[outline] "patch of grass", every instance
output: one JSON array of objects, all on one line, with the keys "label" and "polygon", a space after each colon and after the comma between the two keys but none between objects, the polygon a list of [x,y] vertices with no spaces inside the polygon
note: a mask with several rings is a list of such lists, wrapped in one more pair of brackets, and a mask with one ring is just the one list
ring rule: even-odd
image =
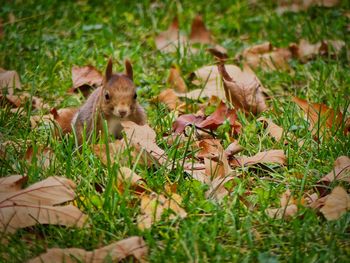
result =
[{"label": "patch of grass", "polygon": [[[163,193],[165,183],[177,183],[188,217],[184,219],[163,219],[147,231],[138,230],[136,219],[139,212],[139,207],[130,205],[131,201],[137,202],[128,190],[121,195],[113,187],[119,164],[104,167],[86,144],[80,152],[75,149],[73,135],[57,142],[48,129],[30,129],[29,114],[11,113],[9,108],[0,109],[0,142],[11,140],[21,147],[9,149],[6,159],[1,160],[0,176],[27,173],[30,184],[52,175],[65,176],[77,182],[78,206],[90,216],[91,228],[71,229],[54,226],[39,226],[19,231],[10,237],[7,246],[0,246],[0,261],[23,262],[39,254],[49,247],[76,247],[91,249],[133,235],[142,235],[150,248],[150,261],[158,262],[347,262],[350,255],[349,244],[350,216],[349,212],[336,221],[327,221],[313,210],[301,208],[297,216],[289,220],[276,220],[268,218],[263,211],[267,208],[278,206],[280,195],[288,188],[299,198],[316,183],[323,175],[331,170],[335,159],[341,155],[350,155],[350,139],[339,130],[333,132],[332,139],[319,142],[314,141],[301,111],[290,99],[295,95],[316,103],[325,103],[333,109],[340,109],[347,117],[350,97],[349,54],[344,51],[337,58],[321,57],[303,65],[294,59],[291,64],[295,73],[255,71],[262,83],[274,95],[269,103],[271,109],[263,114],[292,134],[305,141],[302,147],[293,139],[286,145],[270,138],[255,117],[239,114],[239,120],[243,125],[243,133],[236,138],[244,148],[244,154],[251,155],[263,150],[283,149],[288,157],[288,167],[237,168],[239,176],[229,196],[221,204],[205,198],[206,186],[193,180],[180,169],[169,170],[164,167],[147,168],[138,164],[133,169],[147,181],[148,186],[156,192]],[[185,77],[199,67],[215,62],[202,46],[198,55],[164,54],[157,51],[153,40],[156,35],[167,28],[176,13],[179,17],[181,30],[188,35],[192,18],[199,12],[219,43],[226,47],[231,58],[252,44],[271,41],[273,45],[283,47],[302,38],[315,42],[325,39],[341,39],[349,45],[348,20],[343,14],[350,6],[345,1],[338,7],[329,9],[314,7],[305,12],[276,15],[274,3],[239,1],[171,1],[129,3],[131,1],[80,1],[68,2],[46,1],[8,1],[1,4],[0,16],[4,21],[4,37],[0,43],[0,67],[18,71],[24,90],[41,97],[53,107],[79,106],[83,101],[82,96],[69,96],[66,92],[71,86],[71,69],[73,65],[93,65],[103,71],[108,57],[112,56],[115,62],[115,70],[123,71],[123,58],[132,59],[140,103],[146,108],[150,125],[157,133],[158,144],[165,150],[172,162],[181,164],[185,155],[191,154],[192,149],[167,144],[162,135],[169,133],[174,116],[162,104],[150,104],[149,100],[165,88],[168,71],[173,63],[179,65]],[[29,165],[22,159],[27,139],[35,149],[40,145],[52,148],[56,156],[55,162],[45,169],[33,162]],[[241,201],[244,197],[257,208],[253,212]],[[102,194],[95,189],[95,184],[101,185],[107,190]],[[11,13],[17,18],[13,24],[6,21]],[[32,111],[27,104],[25,113]],[[246,189],[252,193],[245,197]]]}]

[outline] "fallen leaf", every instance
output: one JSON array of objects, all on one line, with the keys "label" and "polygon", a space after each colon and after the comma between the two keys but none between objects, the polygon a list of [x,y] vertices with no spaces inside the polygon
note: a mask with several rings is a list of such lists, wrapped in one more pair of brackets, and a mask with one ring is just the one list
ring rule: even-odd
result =
[{"label": "fallen leaf", "polygon": [[216,199],[218,201],[222,200],[223,198],[229,194],[229,191],[226,189],[225,184],[226,183],[233,180],[234,178],[234,176],[227,176],[223,177],[217,177],[212,180],[209,184],[209,188],[206,192],[205,195],[206,197],[211,199],[212,198]]},{"label": "fallen leaf", "polygon": [[147,152],[156,160],[161,164],[167,163],[167,158],[166,154],[156,143],[156,134],[154,130],[147,124],[142,126],[136,124],[136,123],[129,121],[124,121],[120,123],[123,127],[127,139],[127,143],[139,147]]},{"label": "fallen leaf", "polygon": [[181,102],[176,94],[173,89],[164,89],[159,95],[153,99],[151,100],[154,102],[161,102],[165,104],[171,110],[176,110],[181,103]]},{"label": "fallen leaf", "polygon": [[237,121],[238,117],[236,113],[236,110],[228,108],[225,103],[221,101],[216,110],[216,111],[206,118],[206,119],[199,123],[195,124],[196,126],[197,127],[206,129],[215,130],[226,121],[227,119],[232,129],[232,133],[233,133],[237,134],[241,132],[241,128],[243,126]]},{"label": "fallen leaf", "polygon": [[0,69],[0,94],[11,95],[15,94],[14,93],[14,89],[21,89],[21,85],[18,73],[15,71],[8,71],[1,68]]},{"label": "fallen leaf", "polygon": [[204,139],[202,140],[197,142],[197,144],[200,149],[201,150],[197,153],[196,157],[202,159],[206,158],[211,159],[215,158],[216,159],[220,159],[223,154],[224,154],[224,151],[221,145],[220,140],[216,139]]},{"label": "fallen leaf", "polygon": [[11,176],[0,178],[0,194],[6,192],[6,193],[11,192],[17,191],[21,189],[23,184],[27,182],[28,178],[28,176],[14,175]]},{"label": "fallen leaf", "polygon": [[37,263],[46,262],[59,263],[64,262],[66,263],[81,262],[102,263],[108,261],[115,262],[119,262],[126,258],[131,256],[140,262],[147,262],[146,258],[148,253],[148,248],[142,237],[137,236],[133,236],[92,251],[87,251],[82,249],[76,248],[68,248],[64,249],[58,248],[52,248],[47,250],[47,252],[42,254],[35,258],[31,259],[28,263]]},{"label": "fallen leaf", "polygon": [[168,29],[166,31],[162,32],[155,38],[155,42],[157,49],[161,51],[162,52],[175,52],[179,49],[184,48],[182,47],[186,46],[187,41],[187,37],[181,34],[180,35],[178,19],[179,18],[175,17],[172,22]]},{"label": "fallen leaf", "polygon": [[345,42],[341,40],[324,40],[320,42],[313,44],[304,39],[301,39],[298,44],[293,43],[289,45],[289,48],[292,53],[294,57],[298,58],[301,62],[305,63],[310,60],[315,58],[317,56],[329,55],[334,56],[338,54],[345,45]]},{"label": "fallen leaf", "polygon": [[293,97],[293,101],[303,110],[307,117],[310,122],[309,128],[314,136],[322,137],[328,129],[330,129],[333,127],[341,127],[343,116],[341,112],[337,112],[323,104],[313,103],[309,103],[308,101],[301,99],[297,97]]},{"label": "fallen leaf", "polygon": [[25,154],[25,159],[28,163],[29,164],[33,163],[34,160],[36,160],[36,162],[37,166],[41,167],[44,169],[48,168],[54,160],[55,159],[55,155],[51,148],[45,147],[47,148],[40,147],[37,147],[35,151],[31,145],[27,150]]},{"label": "fallen leaf", "polygon": [[331,7],[335,6],[339,4],[339,0],[279,0],[278,3],[278,7],[276,11],[278,14],[282,14],[286,12],[296,12],[305,11],[311,7],[312,6],[316,6]]},{"label": "fallen leaf", "polygon": [[323,182],[330,183],[336,180],[343,181],[350,183],[350,158],[346,156],[339,156],[334,163],[334,168],[328,174],[321,178],[318,182]]},{"label": "fallen leaf", "polygon": [[177,92],[183,93],[187,91],[187,87],[186,84],[181,75],[180,69],[176,66],[172,66],[170,70],[167,82],[171,89],[175,90]]},{"label": "fallen leaf", "polygon": [[196,116],[193,114],[186,114],[179,116],[174,122],[172,125],[172,128],[175,134],[179,134],[183,132],[187,126],[192,125],[199,123],[201,123],[205,118],[204,116],[198,115],[200,116]]},{"label": "fallen leaf", "polygon": [[44,109],[49,109],[49,105],[45,103],[44,103],[43,99],[40,98],[32,95],[26,92],[24,92],[19,95],[5,95],[5,96],[0,94],[0,101],[1,99],[6,101],[8,106],[9,105],[13,107],[11,108],[18,108],[25,105],[29,100],[31,100],[31,104],[33,109],[39,109],[37,110]]},{"label": "fallen leaf", "polygon": [[255,115],[267,109],[267,106],[265,100],[264,89],[258,79],[255,75],[250,69],[246,68],[242,71],[238,68],[240,73],[230,76],[226,70],[225,65],[221,64],[218,67],[223,79],[226,98],[237,108],[243,109],[247,112],[251,112]]},{"label": "fallen leaf", "polygon": [[[107,148],[106,144],[97,144],[92,146],[92,150],[99,158],[104,165],[108,165],[108,158],[113,166],[116,161],[121,165],[128,165],[130,160],[125,157],[130,155],[131,159],[134,163],[137,159],[140,165],[145,165],[149,167],[154,163],[152,156],[148,153],[146,151],[142,150],[140,146],[136,145],[130,145],[123,140],[116,140],[115,142],[109,143]],[[128,154],[123,154],[126,150]]]},{"label": "fallen leaf", "polygon": [[260,152],[253,156],[249,157],[244,156],[240,157],[238,157],[235,159],[230,160],[230,164],[235,167],[248,166],[264,163],[274,163],[282,165],[286,165],[286,157],[283,151],[284,150],[270,150],[268,151]]},{"label": "fallen leaf", "polygon": [[264,117],[261,117],[256,120],[262,122],[268,126],[266,128],[270,136],[274,138],[276,141],[280,141],[282,139],[283,135],[283,128],[282,128],[274,123],[272,120]]},{"label": "fallen leaf", "polygon": [[46,179],[30,186],[25,189],[21,189],[16,191],[0,192],[0,230],[3,232],[15,232],[17,228],[22,228],[32,226],[38,223],[43,224],[51,224],[82,227],[87,219],[87,216],[82,213],[79,209],[71,205],[63,206],[54,206],[74,199],[75,195],[74,194],[75,185],[71,180],[61,177],[50,177]]},{"label": "fallen leaf", "polygon": [[270,208],[265,210],[266,214],[271,218],[280,219],[284,218],[288,218],[296,214],[298,210],[296,203],[295,205],[296,202],[292,196],[290,190],[288,189],[287,191],[283,193],[280,199],[280,203],[281,207],[279,208]]},{"label": "fallen leaf", "polygon": [[253,46],[246,49],[242,52],[242,56],[246,63],[251,67],[255,69],[260,67],[264,69],[271,70],[289,70],[290,68],[288,61],[292,57],[292,53],[289,49],[279,48],[274,48],[270,42],[265,42],[265,43]]},{"label": "fallen leaf", "polygon": [[144,192],[146,183],[145,183],[144,179],[127,167],[121,167],[118,172],[117,180],[116,184],[119,191],[124,192],[125,188],[125,186],[130,186],[132,190],[134,190],[137,195],[139,195],[143,193]]},{"label": "fallen leaf", "polygon": [[87,97],[90,93],[90,91],[99,87],[102,86],[103,82],[103,75],[94,67],[90,65],[81,67],[76,66],[72,66],[72,75],[73,87],[68,91],[70,92],[74,92],[76,93],[80,91],[85,96],[83,97]]},{"label": "fallen leaf", "polygon": [[244,149],[241,145],[240,146],[237,140],[233,142],[225,149],[225,153],[227,157],[232,157],[236,154],[240,152]]},{"label": "fallen leaf", "polygon": [[144,193],[141,197],[141,213],[137,218],[139,229],[146,229],[151,227],[153,223],[157,222],[160,220],[163,213],[166,210],[170,209],[176,215],[172,214],[170,215],[170,219],[174,219],[177,215],[181,218],[185,218],[187,215],[186,211],[179,206],[182,201],[181,195],[173,194],[168,198],[163,195],[159,195],[153,192],[149,194]]},{"label": "fallen leaf", "polygon": [[344,188],[337,186],[332,190],[331,194],[328,195],[323,206],[320,210],[320,212],[324,215],[327,220],[336,220],[341,217],[344,213],[350,209],[350,197]]},{"label": "fallen leaf", "polygon": [[[72,129],[71,122],[75,114],[78,110],[78,108],[64,108],[57,110],[54,108],[49,112],[53,115],[55,122],[62,132],[64,134],[71,133],[72,131]],[[56,129],[56,133],[58,132]]]}]

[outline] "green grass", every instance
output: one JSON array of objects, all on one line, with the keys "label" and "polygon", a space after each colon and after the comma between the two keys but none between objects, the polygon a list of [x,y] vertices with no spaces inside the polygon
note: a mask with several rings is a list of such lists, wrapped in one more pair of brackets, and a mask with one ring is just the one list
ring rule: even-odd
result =
[{"label": "green grass", "polygon": [[[78,201],[79,207],[90,216],[91,228],[79,229],[40,225],[18,231],[10,237],[7,246],[0,246],[0,262],[24,262],[51,247],[77,247],[90,250],[133,235],[142,235],[150,249],[150,262],[346,262],[350,255],[350,212],[335,221],[327,221],[313,210],[300,207],[298,215],[289,220],[276,220],[268,218],[263,211],[267,208],[278,206],[280,196],[288,187],[297,198],[311,190],[318,180],[332,169],[334,160],[341,155],[350,155],[350,139],[338,130],[331,139],[318,143],[313,140],[301,111],[290,99],[295,95],[313,102],[326,103],[330,108],[342,110],[348,118],[350,95],[349,55],[345,49],[337,58],[322,57],[305,64],[294,60],[290,63],[296,73],[255,71],[259,78],[274,96],[269,103],[272,109],[263,114],[288,131],[306,140],[302,148],[292,139],[287,146],[270,138],[253,116],[238,116],[244,131],[236,138],[245,149],[243,154],[252,155],[262,150],[283,149],[288,157],[288,165],[284,167],[271,166],[254,169],[238,168],[239,175],[231,194],[219,203],[205,199],[206,186],[188,177],[179,169],[170,171],[163,167],[144,167],[136,164],[135,170],[155,192],[163,193],[165,182],[176,182],[188,216],[184,219],[169,220],[165,218],[148,230],[142,231],[137,228],[138,205],[130,205],[135,198],[129,191],[119,195],[112,187],[119,166],[104,167],[86,144],[81,152],[76,151],[72,135],[63,141],[55,140],[48,129],[29,129],[29,115],[10,114],[9,109],[0,109],[0,143],[9,140],[17,142],[21,147],[9,150],[5,160],[1,160],[0,175],[25,174],[29,175],[29,183],[33,183],[52,175],[65,176],[77,182],[77,194],[86,200]],[[179,17],[181,29],[188,34],[191,21],[197,13],[202,14],[206,23],[218,42],[227,48],[230,58],[251,45],[270,40],[274,46],[283,47],[302,38],[315,42],[325,39],[341,39],[349,45],[348,19],[343,14],[350,6],[344,2],[338,7],[329,9],[314,7],[305,12],[276,15],[274,3],[247,4],[248,1],[193,1],[130,2],[126,1],[63,1],[1,1],[0,16],[4,22],[4,36],[0,43],[0,67],[18,71],[24,89],[42,98],[53,107],[79,106],[83,101],[82,96],[72,96],[65,93],[71,86],[71,69],[73,65],[93,65],[104,71],[108,56],[115,60],[115,70],[123,71],[123,58],[129,58],[133,62],[135,79],[141,104],[146,108],[150,125],[157,133],[158,143],[175,162],[181,162],[186,153],[183,148],[168,145],[163,139],[163,134],[170,132],[173,119],[164,105],[149,104],[149,100],[167,87],[166,80],[171,64],[178,64],[185,76],[195,69],[215,62],[204,46],[198,55],[162,54],[155,49],[154,37],[167,28],[176,13]],[[24,140],[30,140],[33,146],[50,146],[57,157],[48,169],[24,161],[22,157],[26,151]],[[255,207],[254,211],[249,210],[241,200],[241,196],[247,198]],[[15,14],[16,22],[12,24],[7,22],[9,13]],[[95,190],[96,182],[107,190],[101,194]],[[91,200],[98,200],[100,207],[93,206]],[[240,40],[241,35],[249,35],[248,40]],[[245,197],[245,191],[251,191],[252,195]]]}]

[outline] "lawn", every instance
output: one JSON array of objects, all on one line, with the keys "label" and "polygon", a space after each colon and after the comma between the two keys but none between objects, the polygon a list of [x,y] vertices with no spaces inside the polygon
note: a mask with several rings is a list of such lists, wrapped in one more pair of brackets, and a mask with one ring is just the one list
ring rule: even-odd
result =
[{"label": "lawn", "polygon": [[[7,153],[0,156],[0,176],[28,175],[28,186],[51,176],[59,176],[71,179],[76,185],[76,200],[72,203],[88,216],[88,225],[80,228],[41,224],[17,230],[9,235],[1,234],[0,262],[24,262],[43,253],[49,248],[81,248],[89,251],[132,236],[141,236],[149,248],[148,257],[149,262],[348,262],[350,255],[350,200],[344,213],[337,220],[327,220],[323,213],[306,205],[305,197],[319,190],[319,180],[333,169],[335,160],[340,156],[350,156],[350,141],[345,122],[350,115],[349,16],[350,4],[345,1],[333,7],[312,6],[306,10],[278,14],[275,1],[122,1],[1,1],[0,8],[3,31],[0,41],[0,68],[18,71],[22,86],[21,90],[41,98],[49,106],[45,109],[36,109],[28,102],[19,110],[15,110],[2,101],[0,111],[0,150]],[[218,63],[205,44],[195,44],[196,52],[188,48],[167,52],[157,49],[155,40],[160,33],[166,31],[176,15],[182,35],[190,35],[192,20],[200,13],[215,42],[226,49],[228,57],[224,64],[244,65],[240,55],[246,48],[269,41],[274,47],[285,48],[304,39],[312,43],[328,40],[341,40],[346,44],[338,53],[317,54],[306,61],[294,57],[288,60],[288,69],[267,70],[263,67],[254,67],[254,72],[268,92],[267,109],[256,114],[237,109],[237,120],[241,125],[241,131],[233,134],[227,121],[209,133],[220,141],[224,149],[235,139],[244,149],[237,156],[253,156],[261,151],[282,150],[286,157],[285,164],[269,163],[246,166],[232,166],[234,178],[225,184],[227,192],[224,198],[212,198],[206,194],[211,185],[196,180],[183,168],[185,160],[199,163],[196,130],[193,126],[185,128],[188,138],[185,142],[179,137],[171,144],[167,138],[173,131],[172,124],[181,114],[154,99],[169,86],[168,77],[172,65],[178,68],[189,90],[199,88],[192,82],[193,72],[201,67]],[[86,100],[81,93],[67,93],[72,86],[72,66],[92,65],[104,73],[109,57],[114,61],[114,71],[124,72],[124,59],[132,61],[138,100],[147,113],[149,127],[156,132],[156,144],[165,152],[168,162],[162,164],[144,165],[128,150],[114,157],[118,161],[104,164],[89,143],[84,143],[81,149],[76,148],[74,134],[69,134],[59,138],[44,124],[31,128],[30,116],[48,114],[51,108],[79,107]],[[181,218],[178,211],[167,211],[148,228],[142,229],[138,223],[141,197],[127,184],[121,192],[116,186],[117,176],[123,165],[136,172],[147,186],[148,191],[167,196],[169,185],[182,200],[178,203],[187,214]],[[321,122],[314,132],[309,130],[310,122],[301,108],[293,100],[294,96],[312,103],[324,104],[329,108],[342,113],[342,119],[329,126],[324,134]],[[279,198],[289,189],[297,212],[290,216],[268,216],[267,209],[281,207]],[[35,151],[48,146],[55,156],[47,166],[25,158],[28,147]],[[209,99],[204,97],[197,100],[185,100],[188,106],[184,113],[195,113],[204,103],[206,116],[214,112],[219,103],[208,104]],[[276,140],[270,136],[262,123],[256,119],[262,116],[268,118],[283,129],[283,140]],[[335,180],[324,186],[323,197],[339,185],[349,193],[349,180]],[[105,138],[99,142],[100,146],[108,142]]]}]

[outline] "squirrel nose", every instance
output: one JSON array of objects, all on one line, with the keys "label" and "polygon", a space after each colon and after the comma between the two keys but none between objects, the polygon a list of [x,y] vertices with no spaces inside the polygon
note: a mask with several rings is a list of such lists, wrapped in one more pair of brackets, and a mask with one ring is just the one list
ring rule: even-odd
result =
[{"label": "squirrel nose", "polygon": [[119,110],[119,114],[121,118],[125,117],[125,116],[127,112],[124,110]]}]

